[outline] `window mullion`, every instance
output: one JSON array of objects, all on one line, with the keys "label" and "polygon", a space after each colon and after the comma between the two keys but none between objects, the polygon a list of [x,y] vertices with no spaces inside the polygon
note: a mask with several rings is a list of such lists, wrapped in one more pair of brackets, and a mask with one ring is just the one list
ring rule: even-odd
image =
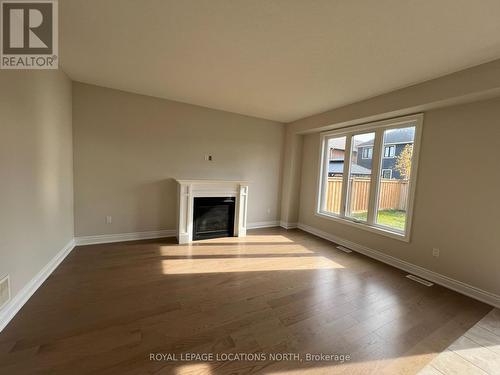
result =
[{"label": "window mullion", "polygon": [[340,210],[340,216],[344,217],[346,216],[347,200],[348,202],[347,196],[349,179],[351,163],[351,155],[352,139],[352,135],[347,135],[346,141],[346,145],[344,155],[344,164],[343,177],[342,190]]},{"label": "window mullion", "polygon": [[321,190],[320,203],[320,211],[325,211],[326,207],[326,194],[328,179],[329,152],[328,144],[329,138],[325,137],[323,141],[322,160],[323,160],[322,169],[321,175],[322,175],[321,185],[320,190]]},{"label": "window mullion", "polygon": [[384,129],[377,129],[375,132],[375,138],[373,150],[372,171],[371,180],[371,184],[369,200],[368,205],[367,224],[371,225],[375,224],[376,214],[378,201],[377,197],[378,197],[379,184],[381,176],[381,168],[380,170],[382,155],[382,148]]}]

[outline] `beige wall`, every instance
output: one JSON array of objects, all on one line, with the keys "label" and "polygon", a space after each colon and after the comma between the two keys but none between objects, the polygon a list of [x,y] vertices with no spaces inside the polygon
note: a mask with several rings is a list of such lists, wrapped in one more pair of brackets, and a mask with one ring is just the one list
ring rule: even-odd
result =
[{"label": "beige wall", "polygon": [[[248,222],[252,223],[278,220],[284,126],[279,123],[181,103],[78,83],[73,83],[73,92],[75,215],[75,230],[77,236],[135,232],[176,228],[176,184],[173,178],[216,179],[244,179],[250,181]],[[208,162],[204,160],[204,154],[213,154],[214,162]],[[107,225],[105,219],[108,215],[113,217],[113,222]]]},{"label": "beige wall", "polygon": [[10,274],[12,296],[16,294],[61,250],[73,239],[73,207],[71,82],[62,71],[0,71],[0,272],[0,277],[6,274]]},{"label": "beige wall", "polygon": [[441,107],[496,97],[500,95],[500,59],[464,70],[391,92],[317,114],[287,124],[287,130],[296,133],[303,133],[321,129],[325,130],[333,127],[347,126],[361,121],[366,122],[389,118]]},{"label": "beige wall", "polygon": [[[411,243],[406,243],[319,217],[314,215],[316,194],[320,140],[318,133],[304,136],[300,197],[299,222],[453,278],[480,288],[500,295],[500,205],[499,197],[500,175],[500,99],[496,99],[429,111],[425,113]],[[431,254],[433,246],[441,249],[440,258],[433,258]]]},{"label": "beige wall", "polygon": [[418,84],[334,109],[289,123],[286,127],[286,142],[287,156],[284,160],[284,165],[281,221],[294,223],[298,220],[298,215],[299,189],[295,187],[300,179],[300,164],[295,161],[301,159],[296,145],[300,144],[300,134],[305,134],[400,116],[439,108],[497,97],[500,95],[500,60],[480,65]]},{"label": "beige wall", "polygon": [[300,183],[300,167],[302,163],[303,136],[298,135],[287,129],[286,128],[285,137],[285,153],[286,157],[283,160],[282,169],[283,167],[283,176],[282,187],[280,224],[285,228],[293,227],[297,224],[298,218]]}]

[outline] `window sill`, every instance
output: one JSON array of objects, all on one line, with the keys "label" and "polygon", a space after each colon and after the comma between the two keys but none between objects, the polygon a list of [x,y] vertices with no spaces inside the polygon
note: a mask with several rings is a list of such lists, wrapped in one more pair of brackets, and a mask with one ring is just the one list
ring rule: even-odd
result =
[{"label": "window sill", "polygon": [[316,212],[315,215],[325,219],[331,220],[357,228],[381,235],[387,237],[405,242],[410,242],[410,236],[409,232],[405,233],[394,231],[378,226],[370,225],[366,223],[353,221],[346,218],[340,217],[333,214],[328,213],[324,212]]}]

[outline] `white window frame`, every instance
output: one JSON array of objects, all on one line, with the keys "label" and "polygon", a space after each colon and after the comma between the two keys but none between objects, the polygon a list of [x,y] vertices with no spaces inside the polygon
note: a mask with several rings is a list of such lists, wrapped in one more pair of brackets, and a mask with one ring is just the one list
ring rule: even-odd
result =
[{"label": "white window frame", "polygon": [[[414,200],[418,170],[418,166],[423,120],[423,113],[353,126],[320,133],[320,161],[318,177],[317,203],[315,215],[327,219],[407,242],[410,242],[410,237],[412,224]],[[401,231],[376,223],[376,216],[378,201],[378,192],[380,184],[384,148],[383,141],[384,131],[395,128],[401,128],[407,126],[415,126],[415,136],[413,144],[412,171],[409,183],[409,193],[407,207],[407,213],[405,230]],[[372,154],[372,166],[371,185],[368,209],[367,222],[362,222],[346,216],[346,201],[350,171],[352,138],[355,135],[370,132],[376,132]],[[340,214],[326,211],[326,183],[328,179],[328,139],[346,136],[346,141]]]},{"label": "white window frame", "polygon": [[390,176],[389,179],[392,179],[392,171],[393,173],[392,169],[385,168],[381,170],[381,177],[383,177],[384,171],[388,171],[390,172]]},{"label": "white window frame", "polygon": [[[396,145],[394,144],[386,144],[388,145],[384,145],[383,154],[384,159],[388,159],[395,158],[396,156]],[[394,147],[394,155],[392,156],[385,156],[385,149],[387,148],[391,148],[389,147]]]},{"label": "white window frame", "polygon": [[[373,158],[373,147],[371,146],[367,147],[364,147],[361,154],[361,158],[365,160],[369,160]],[[364,155],[364,151],[367,150],[367,152],[368,156],[366,158]]]}]

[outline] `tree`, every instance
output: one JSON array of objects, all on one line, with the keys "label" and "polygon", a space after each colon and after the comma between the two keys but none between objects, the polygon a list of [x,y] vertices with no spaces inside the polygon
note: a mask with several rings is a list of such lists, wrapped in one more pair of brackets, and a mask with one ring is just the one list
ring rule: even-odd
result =
[{"label": "tree", "polygon": [[397,156],[396,160],[395,169],[399,172],[403,179],[408,180],[411,174],[412,157],[413,151],[413,144],[407,144],[399,155]]}]

